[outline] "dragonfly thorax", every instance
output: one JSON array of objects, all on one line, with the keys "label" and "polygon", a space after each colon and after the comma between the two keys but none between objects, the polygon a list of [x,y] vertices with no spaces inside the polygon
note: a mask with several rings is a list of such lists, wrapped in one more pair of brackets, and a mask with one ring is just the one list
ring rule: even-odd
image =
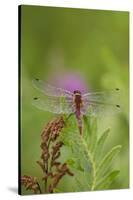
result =
[{"label": "dragonfly thorax", "polygon": [[80,109],[80,106],[82,102],[81,93],[79,90],[76,90],[72,93],[74,93],[74,101],[76,108],[76,109]]}]

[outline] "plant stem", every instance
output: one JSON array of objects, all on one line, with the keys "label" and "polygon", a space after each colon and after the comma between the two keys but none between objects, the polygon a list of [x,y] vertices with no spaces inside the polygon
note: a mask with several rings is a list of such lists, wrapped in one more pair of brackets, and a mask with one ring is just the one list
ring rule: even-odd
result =
[{"label": "plant stem", "polygon": [[[49,172],[49,157],[46,163],[46,176]],[[47,188],[48,176],[47,177],[45,180],[45,193],[47,193]],[[48,142],[48,144],[47,148],[49,149],[51,140],[51,137]]]},{"label": "plant stem", "polygon": [[39,183],[37,182],[38,187],[40,194],[42,193]]}]

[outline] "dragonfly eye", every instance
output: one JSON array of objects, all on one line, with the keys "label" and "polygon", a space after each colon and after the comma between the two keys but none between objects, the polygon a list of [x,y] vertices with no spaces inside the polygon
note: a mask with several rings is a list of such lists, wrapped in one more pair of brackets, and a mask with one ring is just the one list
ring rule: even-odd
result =
[{"label": "dragonfly eye", "polygon": [[116,107],[120,108],[120,105],[116,105]]},{"label": "dragonfly eye", "polygon": [[32,99],[36,100],[39,98],[35,97]]},{"label": "dragonfly eye", "polygon": [[80,94],[81,96],[81,92],[79,90],[75,90],[74,93],[75,94]]}]

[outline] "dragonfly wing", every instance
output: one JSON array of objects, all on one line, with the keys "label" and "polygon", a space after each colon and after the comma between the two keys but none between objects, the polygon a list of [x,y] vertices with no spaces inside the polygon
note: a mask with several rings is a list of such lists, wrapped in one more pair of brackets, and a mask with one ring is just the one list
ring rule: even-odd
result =
[{"label": "dragonfly wing", "polygon": [[85,94],[83,96],[83,104],[84,102],[83,110],[83,114],[89,115],[100,116],[104,115],[102,116],[111,115],[120,112],[120,107],[119,103],[120,91],[117,89],[114,90],[102,92],[98,92]]},{"label": "dragonfly wing", "polygon": [[42,92],[46,95],[51,96],[63,96],[71,98],[73,94],[69,91],[65,90],[61,88],[57,88],[48,84],[43,81],[39,79],[34,79],[32,82],[34,87]]},{"label": "dragonfly wing", "polygon": [[86,109],[84,109],[83,114],[86,115],[93,116],[97,116],[99,117],[112,115],[117,113],[120,112],[121,109],[120,109],[119,105],[115,105],[103,104],[94,103],[90,103]]},{"label": "dragonfly wing", "polygon": [[83,100],[87,102],[97,102],[101,103],[114,104],[118,104],[118,103],[120,100],[120,89],[117,88],[113,90],[109,90],[107,91],[101,92],[87,93],[83,95]]},{"label": "dragonfly wing", "polygon": [[60,114],[69,114],[73,112],[74,111],[73,108],[72,102],[69,100],[65,100],[65,97],[64,99],[60,97],[52,97],[44,96],[43,98],[35,97],[32,102],[33,105],[42,110],[48,111],[53,113]]}]

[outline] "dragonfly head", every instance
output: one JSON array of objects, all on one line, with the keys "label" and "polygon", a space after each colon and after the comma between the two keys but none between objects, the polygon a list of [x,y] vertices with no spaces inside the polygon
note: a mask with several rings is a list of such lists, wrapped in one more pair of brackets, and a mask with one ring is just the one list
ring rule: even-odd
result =
[{"label": "dragonfly head", "polygon": [[81,95],[81,92],[79,90],[75,90],[73,93],[76,95]]}]

